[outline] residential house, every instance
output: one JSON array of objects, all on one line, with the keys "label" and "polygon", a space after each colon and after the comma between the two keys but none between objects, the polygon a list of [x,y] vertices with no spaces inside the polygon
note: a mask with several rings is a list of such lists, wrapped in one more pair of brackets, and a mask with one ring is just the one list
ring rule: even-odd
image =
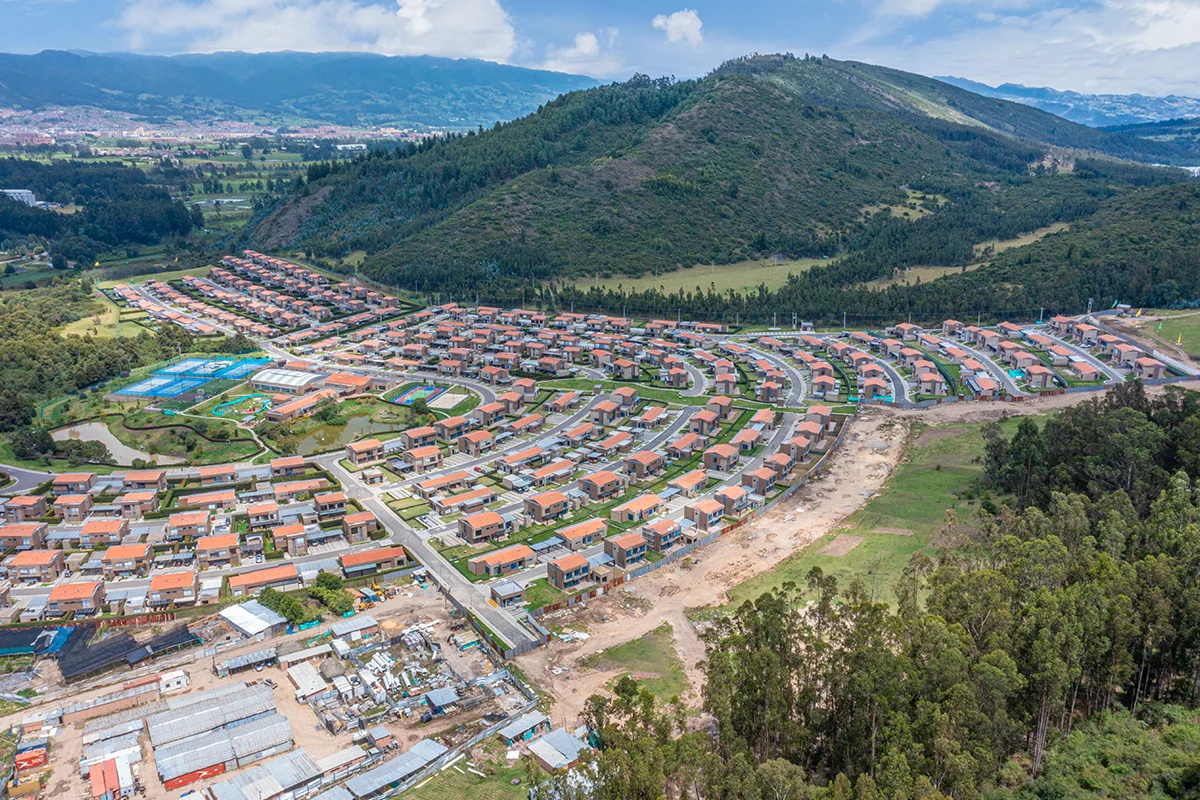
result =
[{"label": "residential house", "polygon": [[[5,519],[11,523],[18,523],[35,521],[47,516],[48,510],[46,497],[41,495],[19,495],[5,500]],[[62,494],[57,497],[79,497],[82,495]]]},{"label": "residential house", "polygon": [[379,440],[374,438],[364,440],[348,444],[345,449],[346,458],[353,466],[361,466],[378,462],[384,460],[385,456],[384,444]]},{"label": "residential house", "polygon": [[625,458],[623,465],[624,471],[638,482],[657,475],[662,472],[665,467],[665,459],[660,455],[650,450],[645,450]]},{"label": "residential house", "polygon": [[189,511],[173,513],[168,519],[167,532],[167,540],[172,541],[188,541],[208,535],[211,530],[210,514],[206,511]]},{"label": "residential house", "polygon": [[134,544],[109,547],[104,553],[101,560],[103,574],[106,581],[121,577],[144,576],[150,569],[153,553],[151,544]]},{"label": "residential house", "polygon": [[338,491],[319,494],[314,496],[314,506],[319,519],[326,520],[344,515],[347,509],[347,501],[346,496],[343,492]]},{"label": "residential house", "polygon": [[702,531],[713,531],[719,529],[724,511],[724,505],[719,500],[708,498],[685,506],[684,511],[685,518],[693,522],[696,528]]},{"label": "residential house", "polygon": [[139,470],[128,472],[124,478],[123,487],[124,491],[164,491],[167,487],[166,472],[161,470]]},{"label": "residential house", "polygon": [[235,533],[203,536],[196,541],[196,558],[199,568],[204,569],[212,567],[229,566],[238,566],[240,562],[240,556],[238,548],[238,537]]},{"label": "residential house", "polygon": [[78,616],[89,616],[99,612],[105,601],[105,592],[104,583],[100,581],[87,582],[61,583],[53,588],[47,599],[46,616],[52,618],[62,617],[71,614]]},{"label": "residential house", "polygon": [[561,591],[570,592],[589,577],[590,565],[585,557],[577,553],[572,553],[547,563],[547,577],[550,584]]},{"label": "residential house", "polygon": [[681,541],[682,529],[678,521],[667,519],[660,519],[649,523],[642,528],[641,534],[646,540],[650,549],[660,553],[666,553]]},{"label": "residential house", "polygon": [[46,523],[38,522],[15,522],[0,526],[0,548],[7,550],[14,549],[19,551],[38,550],[44,545],[48,527]]},{"label": "residential house", "polygon": [[516,529],[515,518],[506,518],[494,511],[484,511],[458,518],[458,532],[460,537],[471,544],[489,541],[509,534]]},{"label": "residential house", "polygon": [[774,489],[777,477],[777,473],[771,468],[765,466],[746,472],[741,475],[741,486],[749,487],[751,491],[765,497]]},{"label": "residential house", "polygon": [[703,458],[703,463],[706,469],[721,472],[730,472],[739,460],[739,449],[730,444],[719,444],[711,447],[704,451]]},{"label": "residential house", "polygon": [[520,544],[471,558],[468,562],[468,570],[475,575],[497,576],[513,573],[532,565],[535,560],[535,555],[531,547]]},{"label": "residential house", "polygon": [[645,538],[639,533],[631,532],[611,537],[604,540],[604,552],[613,559],[616,566],[622,569],[627,569],[633,565],[645,559],[648,544]]},{"label": "residential house", "polygon": [[52,482],[52,491],[55,496],[66,494],[85,494],[95,485],[98,476],[94,473],[74,472],[76,473],[64,473],[55,477]]},{"label": "residential house", "polygon": [[151,578],[148,593],[148,605],[153,609],[190,606],[196,603],[199,592],[198,574],[194,569],[189,571],[170,573],[155,573]]},{"label": "residential house", "polygon": [[656,494],[651,493],[640,495],[618,506],[611,511],[610,517],[612,521],[621,524],[638,522],[653,516],[662,505],[662,499]]},{"label": "residential house", "polygon": [[626,477],[610,471],[605,470],[596,472],[579,480],[579,488],[587,494],[592,502],[602,501],[621,494],[625,491],[628,481]]},{"label": "residential house", "polygon": [[368,540],[371,534],[379,529],[379,522],[370,510],[346,514],[342,520],[342,529],[348,543],[352,545],[362,543]]},{"label": "residential house", "polygon": [[551,490],[526,498],[523,503],[524,513],[528,515],[537,523],[544,523],[561,517],[567,513],[569,509],[568,499],[564,493],[555,490]]},{"label": "residential house", "polygon": [[128,520],[120,518],[114,519],[96,519],[92,518],[85,522],[80,532],[80,546],[84,548],[94,548],[100,545],[118,545],[129,532],[129,525]]},{"label": "residential house", "polygon": [[275,502],[270,501],[249,505],[247,512],[249,530],[255,530],[273,527],[279,524],[279,505]]},{"label": "residential house", "polygon": [[566,545],[570,550],[575,551],[586,548],[602,538],[607,533],[608,523],[601,518],[594,518],[565,527],[557,531],[557,535]]}]

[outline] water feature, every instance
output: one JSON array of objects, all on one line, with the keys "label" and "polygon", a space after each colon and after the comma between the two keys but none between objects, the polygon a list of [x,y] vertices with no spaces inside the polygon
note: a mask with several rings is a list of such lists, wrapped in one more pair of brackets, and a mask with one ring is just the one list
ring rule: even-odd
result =
[{"label": "water feature", "polygon": [[345,426],[331,426],[323,425],[313,429],[299,441],[297,451],[301,455],[308,455],[342,448],[349,443],[369,434],[395,430],[403,426],[400,420],[376,422],[372,421],[369,414],[363,414],[358,416],[350,417]]},{"label": "water feature", "polygon": [[123,466],[131,466],[135,458],[155,462],[160,465],[171,465],[183,463],[184,459],[178,457],[163,455],[153,455],[129,446],[120,441],[103,421],[91,421],[73,425],[53,432],[51,437],[56,441],[76,440],[81,441],[98,441],[106,445],[116,464]]}]

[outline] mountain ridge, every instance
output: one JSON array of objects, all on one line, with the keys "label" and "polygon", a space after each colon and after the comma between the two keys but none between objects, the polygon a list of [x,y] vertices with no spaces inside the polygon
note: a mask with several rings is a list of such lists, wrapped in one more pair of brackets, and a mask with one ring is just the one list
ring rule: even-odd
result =
[{"label": "mountain ridge", "polygon": [[1179,119],[1200,117],[1200,98],[1172,94],[1164,96],[1133,94],[1091,94],[1045,87],[1033,87],[1008,82],[995,86],[955,76],[938,76],[936,79],[983,96],[1007,100],[1032,106],[1080,124],[1098,128],[1123,127]]},{"label": "mountain ridge", "polygon": [[66,51],[46,50],[33,55],[0,54],[0,104],[34,110],[50,106],[90,106],[140,115],[150,119],[261,118],[356,125],[385,124],[465,129],[523,116],[564,92],[598,85],[592,78],[469,59],[453,59],[424,56],[387,56],[363,53],[305,53],[290,51],[254,54],[238,52],[152,56],[124,53],[83,55]]}]

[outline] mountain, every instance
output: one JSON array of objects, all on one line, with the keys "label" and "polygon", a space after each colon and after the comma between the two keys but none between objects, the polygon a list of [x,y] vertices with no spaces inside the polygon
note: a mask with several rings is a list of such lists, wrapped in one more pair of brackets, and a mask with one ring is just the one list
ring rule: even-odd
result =
[{"label": "mountain", "polygon": [[1187,118],[1200,117],[1200,99],[1184,96],[1170,95],[1163,97],[1141,95],[1095,94],[1084,94],[1072,91],[1062,91],[1046,87],[1029,87],[1019,84],[1006,83],[996,87],[962,78],[942,75],[939,80],[980,95],[1030,105],[1074,122],[1094,127],[1128,126]]},{"label": "mountain", "polygon": [[266,249],[303,249],[332,260],[359,251],[366,255],[357,269],[379,280],[415,290],[487,294],[494,299],[521,298],[528,289],[562,291],[571,278],[636,274],[782,254],[794,257],[843,256],[839,265],[810,271],[842,286],[866,283],[909,265],[965,265],[974,259],[974,245],[1093,215],[1107,198],[1135,187],[1185,179],[1185,173],[1139,167],[1116,169],[1086,156],[1088,152],[1158,163],[1184,158],[1176,146],[1081,126],[1027,106],[983,97],[926,77],[854,62],[761,55],[728,63],[699,81],[640,79],[567,94],[526,117],[485,132],[310,169],[308,185],[295,197],[249,225],[245,242]]},{"label": "mountain", "polygon": [[498,64],[481,60],[420,57],[390,57],[371,54],[282,52],[254,54],[236,52],[163,57],[126,54],[83,54],[49,50],[33,55],[0,54],[0,106],[35,109],[51,106],[90,106],[142,115],[153,121],[169,117],[192,120],[222,118],[292,122],[315,121],[349,125],[387,124],[457,128],[473,128],[526,115],[564,92],[597,85],[592,78]]}]

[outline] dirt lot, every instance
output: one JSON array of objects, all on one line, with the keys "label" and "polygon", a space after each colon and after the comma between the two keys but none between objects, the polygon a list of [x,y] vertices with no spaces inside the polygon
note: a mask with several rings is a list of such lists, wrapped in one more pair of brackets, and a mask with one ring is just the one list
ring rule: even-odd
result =
[{"label": "dirt lot", "polygon": [[[704,646],[687,616],[687,609],[719,605],[728,599],[727,589],[771,567],[831,530],[883,485],[885,480],[900,459],[907,436],[907,421],[892,414],[871,412],[855,422],[827,476],[801,490],[789,500],[772,508],[765,516],[702,549],[695,558],[682,559],[592,603],[586,608],[547,621],[551,624],[585,630],[591,637],[585,642],[566,644],[556,642],[518,658],[517,663],[537,686],[555,699],[550,715],[556,724],[574,724],[587,697],[603,688],[619,672],[582,669],[577,664],[583,657],[642,636],[665,622],[671,623],[675,649],[685,668],[690,688],[681,699],[693,706],[699,706],[702,674],[697,665],[704,657]],[[554,668],[570,668],[555,675]]]}]

